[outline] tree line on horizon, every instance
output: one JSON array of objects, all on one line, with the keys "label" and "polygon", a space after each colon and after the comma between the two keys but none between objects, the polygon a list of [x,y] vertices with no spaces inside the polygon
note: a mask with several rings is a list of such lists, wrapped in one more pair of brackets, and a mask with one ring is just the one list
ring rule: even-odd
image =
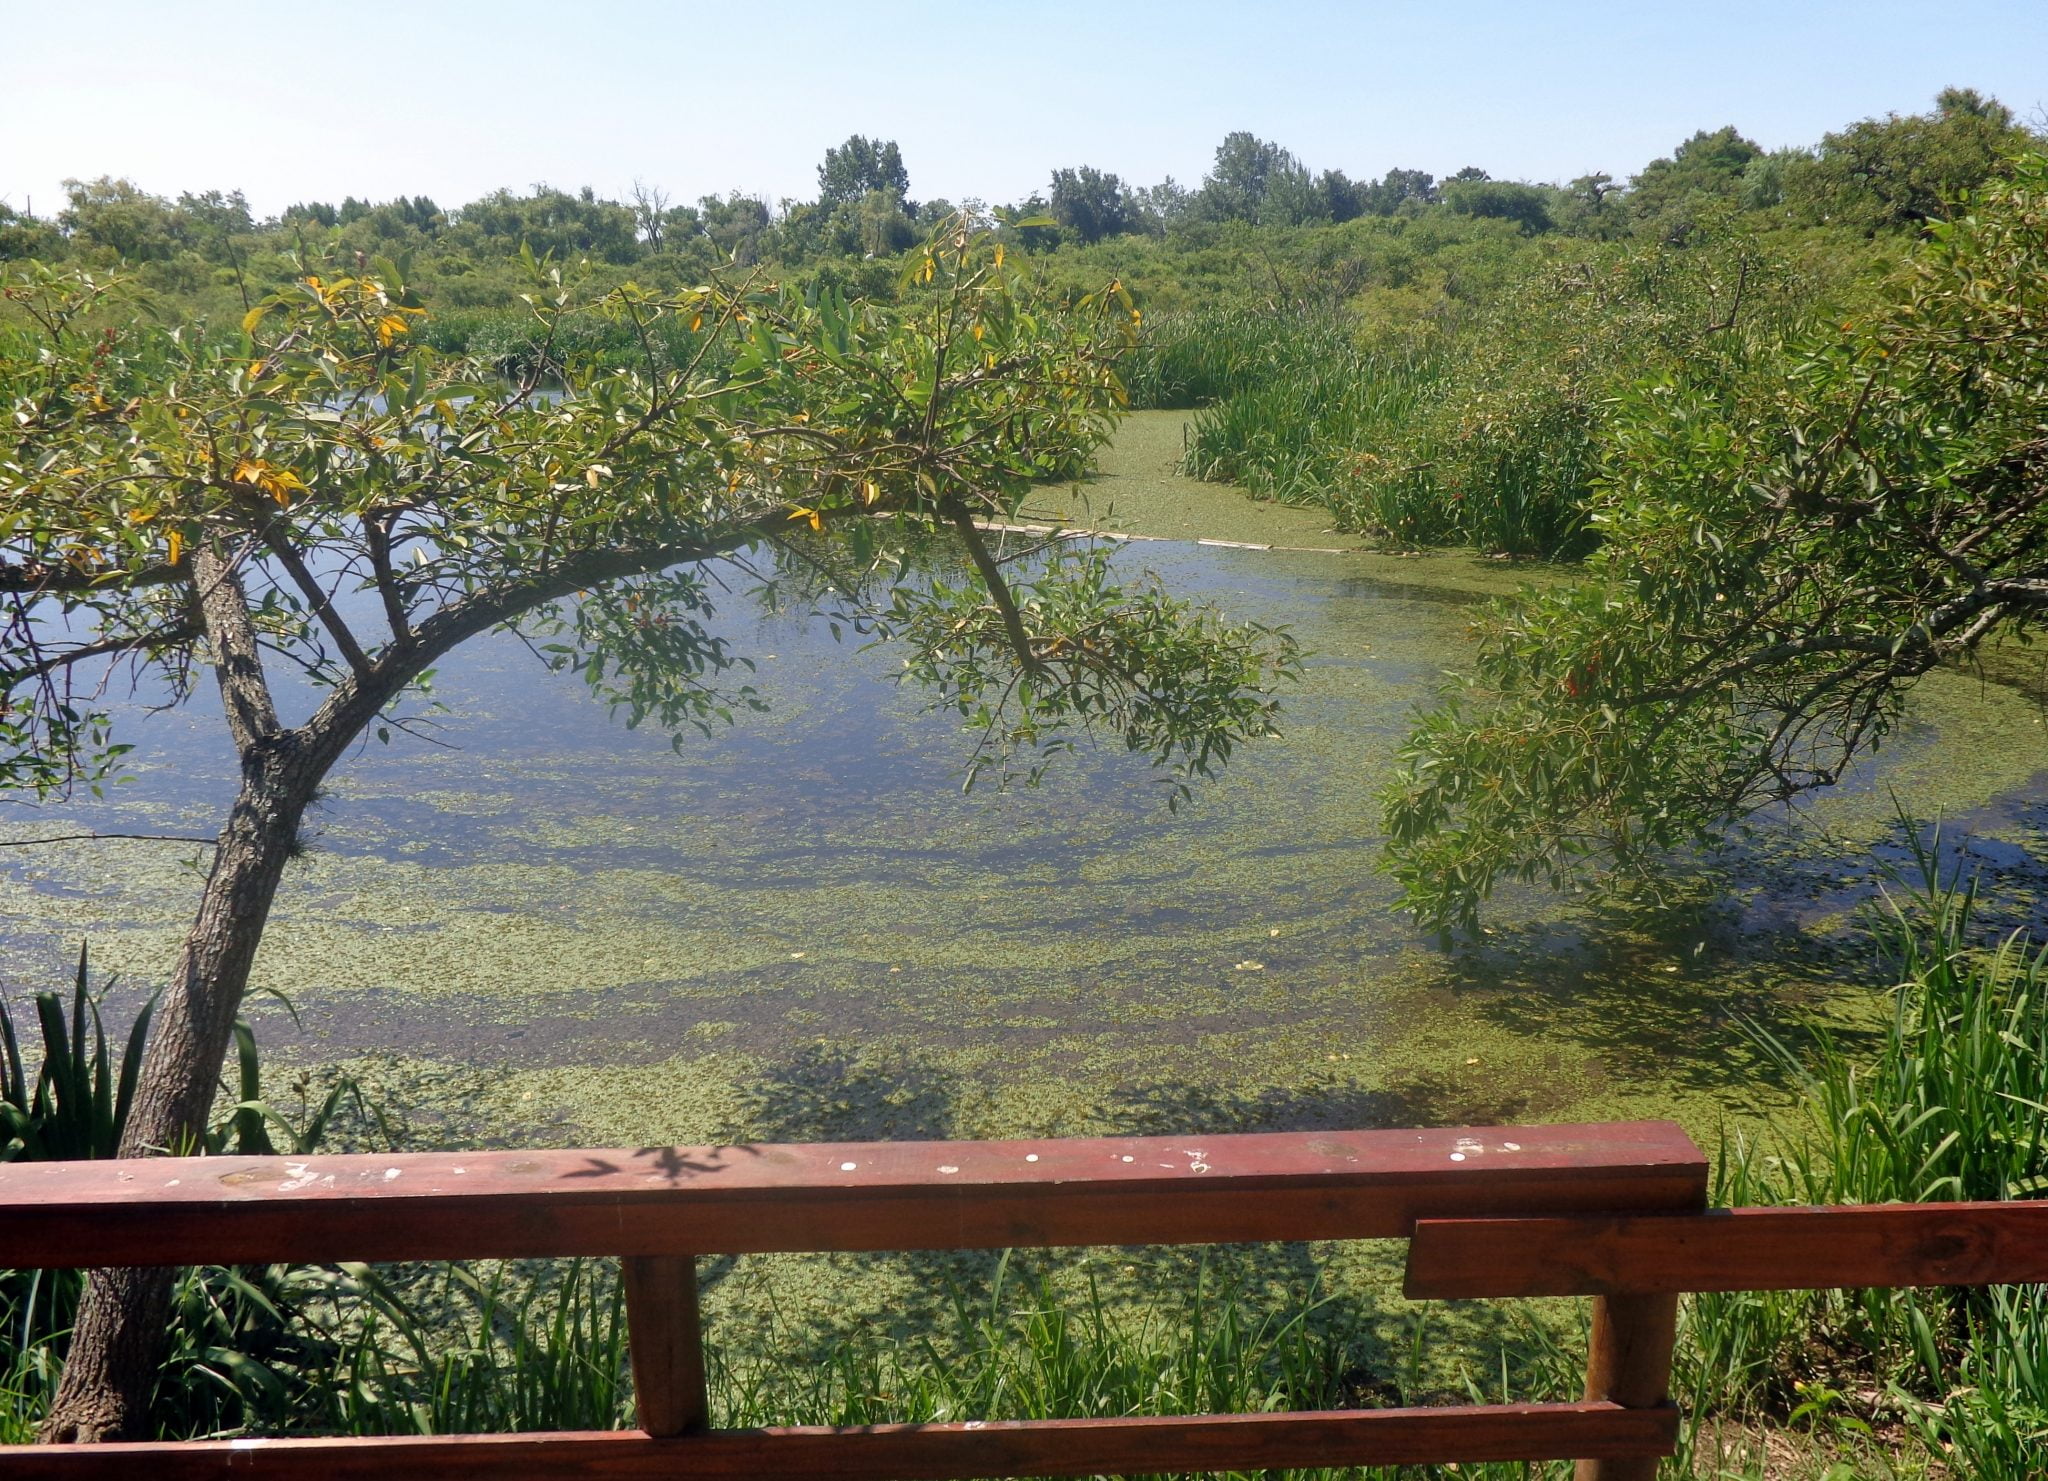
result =
[{"label": "tree line on horizon", "polygon": [[[824,260],[892,260],[959,208],[991,215],[1027,251],[1134,237],[1200,241],[1230,227],[1303,228],[1370,218],[1460,217],[1509,222],[1522,233],[1608,240],[1638,236],[1680,246],[1706,222],[1745,212],[1764,225],[1838,228],[1864,235],[1915,229],[1941,217],[1945,203],[1996,174],[2003,160],[2041,138],[2002,103],[1970,88],[1944,88],[1928,113],[1865,119],[1825,135],[1815,147],[1768,150],[1730,126],[1699,131],[1625,181],[1594,171],[1560,185],[1496,179],[1475,165],[1443,177],[1405,166],[1359,180],[1334,167],[1315,172],[1287,148],[1242,130],[1225,137],[1200,185],[1133,186],[1115,173],[1085,164],[1052,170],[1046,188],[1008,205],[915,198],[899,144],[856,134],[824,153],[815,199],[777,202],[739,190],[682,204],[653,186],[637,185],[624,201],[541,184],[522,194],[503,188],[452,210],[423,195],[296,203],[274,218],[258,219],[239,189],[159,196],[121,177],[66,181],[66,205],[42,218],[0,203],[0,260],[32,257],[151,264],[162,288],[194,289],[248,270],[249,259],[309,241],[383,255],[423,249],[481,259],[516,255],[520,247],[622,267],[660,259],[686,274],[720,261],[792,267]],[[884,289],[887,277],[871,273],[863,289]]]}]

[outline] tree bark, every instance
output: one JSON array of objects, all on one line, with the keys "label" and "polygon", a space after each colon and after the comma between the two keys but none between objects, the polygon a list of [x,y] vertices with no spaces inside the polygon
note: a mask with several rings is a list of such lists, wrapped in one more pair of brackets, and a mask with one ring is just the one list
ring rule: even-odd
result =
[{"label": "tree bark", "polygon": [[[318,777],[293,763],[293,747],[272,747],[246,764],[243,785],[220,836],[215,861],[173,978],[159,1004],[119,1152],[126,1157],[193,1151],[205,1127],[263,925]],[[60,1386],[40,1435],[46,1443],[146,1438],[151,1394],[162,1358],[176,1271],[166,1268],[95,1270],[88,1277]]]},{"label": "tree bark", "polygon": [[[255,954],[283,871],[295,851],[303,813],[339,747],[309,745],[306,733],[281,729],[261,666],[245,592],[231,562],[216,551],[196,554],[191,605],[210,642],[228,724],[242,761],[241,787],[218,838],[212,868],[174,973],[158,1006],[119,1150],[123,1157],[195,1151],[209,1115]],[[91,1271],[83,1295],[62,1380],[40,1434],[47,1443],[145,1438],[153,1385],[163,1356],[175,1271],[163,1267]]]}]

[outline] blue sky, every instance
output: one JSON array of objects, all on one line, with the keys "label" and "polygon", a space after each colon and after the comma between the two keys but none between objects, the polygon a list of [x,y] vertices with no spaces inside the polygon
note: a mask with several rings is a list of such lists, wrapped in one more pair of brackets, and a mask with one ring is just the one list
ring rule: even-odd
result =
[{"label": "blue sky", "polygon": [[590,185],[615,196],[642,180],[681,200],[740,187],[773,198],[811,195],[822,151],[855,131],[899,140],[917,198],[1017,200],[1059,166],[1089,163],[1139,184],[1198,181],[1224,133],[1241,127],[1288,146],[1312,166],[1372,177],[1398,165],[1444,174],[1474,163],[1500,177],[1557,180],[1596,170],[1624,177],[1695,130],[1732,123],[1765,145],[1805,144],[1853,118],[1923,110],[1944,84],[1977,86],[2039,123],[2048,107],[2048,0],[1950,0],[1946,3],[1555,3],[987,4],[663,4],[622,0],[293,6],[189,0],[0,0],[0,200],[53,210],[65,176],[127,175],[157,193],[241,187],[261,215],[300,200],[426,194],[451,207],[501,185]]}]

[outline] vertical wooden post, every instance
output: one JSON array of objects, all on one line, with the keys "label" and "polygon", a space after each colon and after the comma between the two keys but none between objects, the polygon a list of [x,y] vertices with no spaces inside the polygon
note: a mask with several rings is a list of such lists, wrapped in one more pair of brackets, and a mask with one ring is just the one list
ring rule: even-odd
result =
[{"label": "vertical wooden post", "polygon": [[[1678,1297],[1674,1294],[1616,1294],[1595,1300],[1585,1396],[1589,1401],[1606,1400],[1628,1408],[1653,1408],[1667,1402],[1676,1327]],[[1659,1462],[1655,1457],[1578,1461],[1574,1481],[1654,1481]]]},{"label": "vertical wooden post", "polygon": [[695,1263],[691,1256],[624,1257],[622,1267],[628,1322],[628,1336],[637,1414],[641,1429],[653,1437],[671,1437],[707,1427],[709,1417]]}]

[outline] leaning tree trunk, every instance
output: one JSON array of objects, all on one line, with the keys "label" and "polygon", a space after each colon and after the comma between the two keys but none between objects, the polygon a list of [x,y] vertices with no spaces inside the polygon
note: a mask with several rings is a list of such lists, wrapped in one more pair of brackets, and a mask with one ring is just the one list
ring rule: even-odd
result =
[{"label": "leaning tree trunk", "polygon": [[[359,706],[337,723],[289,731],[280,725],[265,677],[245,590],[233,562],[220,550],[203,546],[195,553],[188,605],[210,644],[227,725],[241,761],[241,787],[217,841],[214,862],[176,969],[160,1001],[118,1151],[128,1157],[195,1150],[210,1112],[249,974],[283,870],[295,851],[300,820],[320,781],[360,722]],[[90,1272],[63,1376],[41,1434],[45,1442],[83,1442],[142,1437],[166,1338],[174,1271],[130,1268]]]},{"label": "leaning tree trunk", "polygon": [[[128,1157],[193,1150],[205,1126],[266,917],[321,770],[287,734],[245,757],[243,785],[219,838],[215,860],[174,975],[160,1001],[119,1153]],[[144,1437],[154,1379],[163,1356],[175,1270],[160,1267],[95,1270],[88,1278],[62,1379],[40,1437],[46,1442],[83,1442]]]}]

